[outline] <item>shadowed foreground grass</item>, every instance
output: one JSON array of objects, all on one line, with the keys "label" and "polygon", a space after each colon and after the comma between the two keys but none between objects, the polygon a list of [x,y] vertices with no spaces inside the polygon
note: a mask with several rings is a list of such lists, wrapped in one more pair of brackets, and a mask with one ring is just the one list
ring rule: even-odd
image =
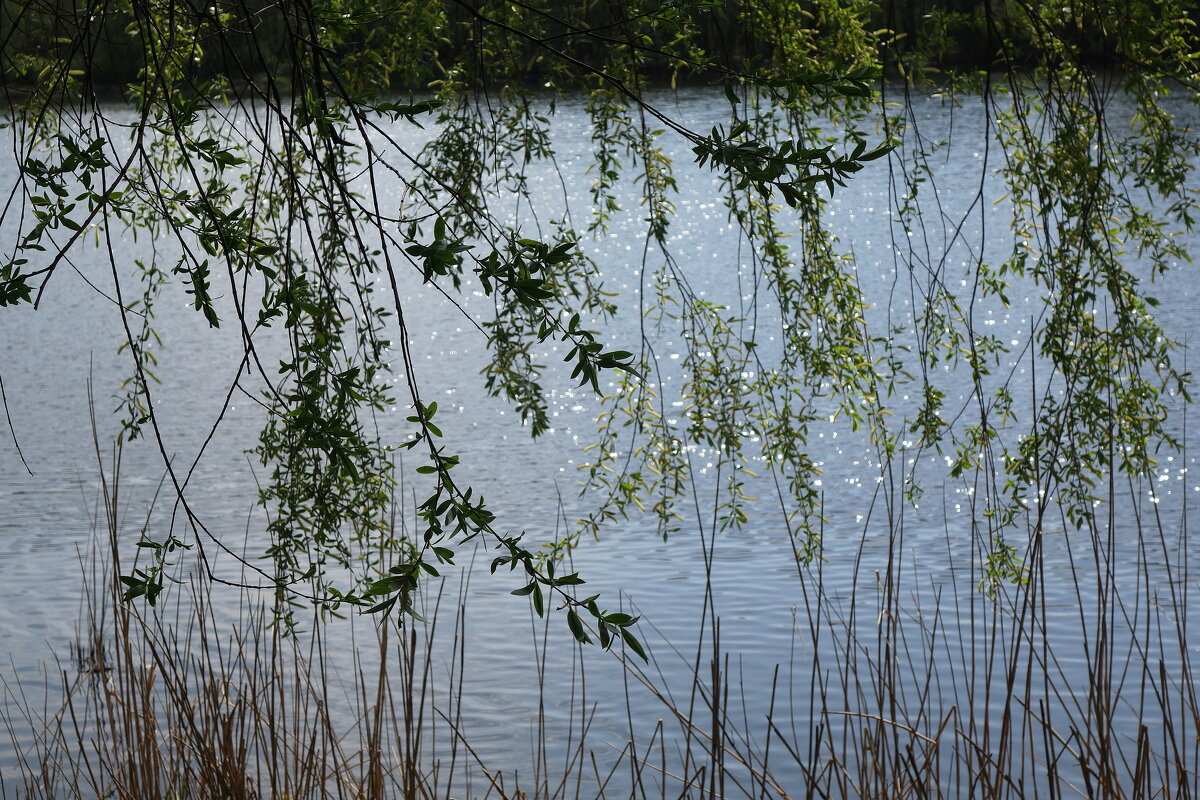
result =
[{"label": "shadowed foreground grass", "polygon": [[[820,563],[798,568],[797,647],[789,664],[774,669],[767,712],[747,707],[736,655],[723,652],[711,590],[697,624],[703,628],[692,656],[659,644],[659,657],[688,660],[691,687],[667,691],[664,667],[653,651],[649,663],[624,661],[628,740],[618,743],[590,733],[592,708],[573,705],[578,735],[556,740],[539,724],[534,770],[520,775],[508,764],[485,763],[474,747],[462,713],[472,702],[461,676],[471,648],[461,613],[446,612],[440,597],[424,598],[428,622],[358,624],[372,638],[350,674],[334,668],[320,625],[313,634],[284,636],[258,595],[244,595],[233,622],[213,599],[229,589],[198,578],[170,611],[120,601],[116,480],[106,483],[102,556],[91,560],[81,638],[63,675],[63,703],[56,712],[39,711],[19,687],[8,686],[9,705],[25,718],[4,720],[20,756],[19,798],[197,798],[810,798],[1032,797],[1185,798],[1196,796],[1200,711],[1189,659],[1187,513],[1171,533],[1151,513],[1140,518],[1137,564],[1118,554],[1117,537],[1131,535],[1113,518],[1106,529],[1075,532],[1065,550],[1074,582],[1074,608],[1054,608],[1043,599],[1048,578],[1045,535],[1036,530],[1024,559],[1028,580],[984,592],[985,541],[958,556],[962,579],[931,594],[912,591],[928,579],[905,565],[902,523],[893,524],[890,542],[864,536],[859,548],[885,549],[892,568],[826,592]],[[584,649],[572,675],[547,675],[546,659],[534,657],[536,686],[585,683],[587,661],[622,656]]]}]

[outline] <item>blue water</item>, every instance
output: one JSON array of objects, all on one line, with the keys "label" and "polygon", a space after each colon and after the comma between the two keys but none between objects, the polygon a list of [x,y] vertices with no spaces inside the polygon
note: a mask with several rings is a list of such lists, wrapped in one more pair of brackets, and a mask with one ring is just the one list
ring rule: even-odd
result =
[{"label": "blue water", "polygon": [[[714,455],[696,450],[698,502],[666,542],[648,517],[622,521],[572,553],[573,565],[608,607],[633,607],[646,616],[640,629],[657,657],[645,679],[686,709],[698,645],[702,678],[710,678],[713,610],[706,610],[705,544],[712,548],[711,601],[720,622],[721,669],[731,681],[727,709],[764,747],[767,709],[802,749],[811,743],[813,676],[826,683],[827,707],[894,717],[896,711],[873,706],[870,670],[897,653],[905,723],[932,736],[950,707],[966,708],[972,691],[977,722],[1006,699],[987,645],[1012,631],[1012,587],[993,600],[980,590],[978,525],[986,487],[947,477],[946,458],[912,449],[888,468],[863,436],[835,423],[811,433],[811,454],[822,468],[824,560],[800,568],[767,480],[752,485],[762,498],[745,530],[713,536],[711,501]],[[76,641],[85,563],[100,528],[99,470],[112,471],[112,445],[119,426],[109,413],[131,366],[122,354],[112,272],[103,251],[85,245],[51,280],[40,308],[6,308],[0,316],[0,372],[26,472],[7,426],[0,426],[0,635],[6,657],[1,665],[17,742],[28,743],[13,695],[55,704],[60,683],[56,664]],[[532,776],[541,724],[549,741],[551,773],[587,708],[589,744],[601,765],[612,765],[631,736],[645,749],[662,719],[674,760],[679,728],[667,706],[623,672],[615,659],[591,647],[578,654],[559,615],[544,629],[523,600],[507,593],[521,584],[511,575],[487,575],[491,553],[481,550],[449,574],[444,607],[465,603],[466,654],[461,707],[468,739],[486,764]],[[595,497],[578,497],[579,468],[594,431],[595,397],[566,383],[550,388],[553,433],[534,443],[515,412],[483,394],[479,374],[489,354],[474,323],[487,320],[488,307],[468,281],[463,313],[411,274],[402,289],[416,372],[469,482],[486,497],[502,528],[544,542],[594,505]],[[1088,536],[1059,522],[1043,526],[1044,608],[1033,643],[1052,640],[1056,659],[1029,697],[1060,702],[1084,677],[1097,629],[1096,578],[1111,566],[1130,620],[1111,629],[1123,664],[1166,664],[1177,675],[1182,656],[1155,626],[1195,615],[1194,546],[1188,538],[1200,492],[1193,448],[1163,455],[1155,481],[1120,487],[1114,541],[1099,563]],[[897,228],[888,159],[875,163],[833,196],[827,219],[844,252],[852,253],[873,326],[911,328],[921,300],[909,292],[908,253],[938,264],[947,285],[965,287],[976,257],[999,262],[1009,241],[998,156],[985,157],[982,108],[969,102],[951,114],[939,97],[917,97],[912,114],[926,138],[954,140],[931,165],[925,238],[914,250]],[[187,497],[211,534],[240,552],[260,541],[266,517],[254,500],[264,471],[246,451],[254,446],[263,414],[243,393],[224,399],[238,375],[242,339],[232,325],[211,331],[179,287],[170,287],[159,304],[160,384],[154,388],[165,452],[178,468],[195,466]],[[700,294],[737,310],[750,302],[751,264],[719,198],[716,174],[694,170],[686,142],[666,139],[679,184],[670,250]],[[581,105],[559,102],[552,122],[556,164],[530,167],[536,197],[554,208],[566,198],[579,224],[587,215],[591,137]],[[137,441],[124,447],[120,471],[122,536],[133,543],[142,528],[184,530],[169,490],[153,501],[163,475],[163,456],[151,442]],[[584,244],[624,309],[636,309],[645,225],[633,185],[624,185],[624,211],[606,234]],[[1167,333],[1185,340],[1200,319],[1200,281],[1182,264],[1154,290]],[[1020,351],[1045,304],[1035,287],[1017,284],[1009,308],[980,303],[974,314]],[[657,105],[701,130],[725,118],[723,98],[691,90],[654,98]],[[371,638],[371,621],[331,626],[333,666],[350,671],[352,645]],[[939,366],[949,410],[970,405],[968,378]],[[117,273],[170,243],[121,239]],[[800,787],[804,770],[774,744],[776,777],[784,787]],[[407,435],[403,405],[378,419],[384,441],[399,444]],[[1193,565],[1175,587],[1189,592],[1175,608],[1166,599],[1168,560],[1174,569]],[[244,575],[238,562],[201,540],[219,575]],[[636,350],[634,321],[626,315],[613,326],[613,345]],[[1011,357],[1012,394],[1027,390],[1029,361]],[[435,688],[455,663],[447,645],[436,645]],[[10,786],[19,762],[8,742],[0,746],[0,766]],[[925,491],[914,506],[902,496],[905,475],[918,474]],[[668,377],[680,345],[668,338],[655,346]],[[217,588],[219,612],[235,617],[242,598]],[[398,127],[393,134],[405,147],[417,148],[428,132]],[[1195,444],[1185,405],[1176,402],[1174,423]],[[1141,723],[1162,727],[1161,719],[1116,719],[1121,736]],[[14,164],[0,162],[0,180],[7,189],[16,178]],[[900,585],[891,600],[884,596],[889,569]],[[385,203],[401,198],[399,184],[382,187]],[[410,519],[412,482],[398,500]],[[548,677],[540,691],[534,667],[540,657]],[[770,349],[769,304],[759,322]],[[1160,653],[1139,653],[1138,641],[1163,645]],[[834,732],[853,716],[824,718]],[[846,647],[850,630],[860,635],[863,649]],[[1023,551],[1030,540],[1023,529],[1012,540]],[[12,219],[0,226],[6,244],[12,237]],[[630,779],[624,766],[609,790]],[[988,202],[971,204],[980,185]],[[219,417],[213,440],[197,455]]]}]

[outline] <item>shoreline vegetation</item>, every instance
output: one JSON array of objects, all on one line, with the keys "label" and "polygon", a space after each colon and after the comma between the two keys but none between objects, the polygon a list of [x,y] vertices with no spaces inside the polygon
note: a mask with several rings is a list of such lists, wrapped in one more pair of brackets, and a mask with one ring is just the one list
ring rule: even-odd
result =
[{"label": "shoreline vegetation", "polygon": [[[877,60],[887,80],[958,83],[984,72],[1003,74],[1037,67],[1060,58],[1059,48],[1070,49],[1076,63],[1099,70],[1145,69],[1148,53],[1126,41],[1120,26],[1087,3],[1064,4],[1060,24],[1051,26],[1038,12],[1038,5],[1014,0],[899,0],[847,3],[846,8],[865,17],[857,23],[872,31]],[[77,91],[102,101],[133,100],[131,93],[150,65],[136,32],[143,21],[133,7],[117,6],[98,16],[85,6],[4,0],[0,5],[0,83],[5,103],[23,103],[46,75],[36,77],[31,64],[67,64]],[[255,0],[232,5],[218,18],[206,6],[181,5],[180,12],[195,17],[176,21],[180,28],[198,31],[196,59],[182,66],[186,86],[201,92],[223,86],[237,96],[254,86],[258,92],[292,93],[292,62],[284,57],[295,26],[283,4]],[[413,15],[384,12],[368,4],[349,7],[362,18],[342,21],[363,32],[347,38],[330,57],[352,59],[375,48],[374,40],[416,42],[424,49],[415,58],[397,59],[384,55],[371,71],[384,80],[374,91],[385,96],[427,92],[449,79],[475,91],[490,88],[487,73],[461,74],[453,68],[478,44],[471,32],[478,21],[464,4],[451,3],[436,30],[414,25]],[[648,43],[631,47],[639,53],[638,84],[646,86],[718,85],[761,70],[787,70],[736,5],[694,1],[701,24],[689,33],[694,53],[720,53],[720,59],[685,58]],[[584,40],[584,48],[571,58],[603,65],[611,45],[629,47],[606,37],[590,41],[584,32],[607,30],[621,25],[621,5],[588,4],[582,13],[576,5],[560,2],[523,9],[563,29],[556,37],[511,41],[505,58],[524,67],[502,80],[522,82],[528,87],[571,92],[592,88],[566,75],[541,48],[564,35]],[[818,39],[846,21],[801,2],[795,8]],[[1200,50],[1200,31],[1188,24],[1179,47]]]},{"label": "shoreline vegetation", "polygon": [[[473,747],[464,665],[473,655],[459,590],[431,582],[417,603],[423,619],[363,626],[350,673],[332,663],[327,619],[305,634],[285,631],[261,595],[196,579],[168,605],[138,607],[122,600],[120,468],[119,453],[102,479],[94,551],[83,561],[86,578],[78,643],[58,666],[61,694],[29,697],[20,684],[5,683],[6,728],[21,766],[5,785],[15,800],[103,797],[121,800],[278,798],[567,800],[571,798],[694,798],[764,800],[880,798],[1185,798],[1200,792],[1200,707],[1193,675],[1186,595],[1192,571],[1185,519],[1174,532],[1147,512],[1139,563],[1120,559],[1117,538],[1128,534],[1118,522],[1074,546],[1078,639],[1047,620],[1046,564],[1039,548],[1028,555],[1029,581],[1007,585],[990,598],[954,584],[929,608],[907,589],[932,578],[906,561],[901,527],[883,544],[864,530],[858,557],[883,545],[889,553],[887,572],[857,575],[867,589],[847,606],[843,587],[823,587],[821,564],[797,564],[797,641],[788,662],[757,672],[771,683],[767,714],[749,714],[744,693],[742,653],[722,646],[722,620],[711,590],[705,593],[694,642],[659,642],[644,663],[630,652],[605,654],[624,672],[626,741],[591,731],[598,704],[584,689],[599,653],[577,644],[570,674],[546,674],[549,630],[533,611],[528,681],[541,688],[535,716],[515,719],[511,745],[531,734],[530,768],[490,762]],[[973,583],[987,580],[978,565],[989,543],[980,540],[965,563],[950,563]],[[661,658],[690,662],[691,685],[669,685]],[[574,733],[564,739],[550,734],[552,713]],[[708,553],[706,582],[721,567]],[[711,547],[715,531],[700,532],[702,547]],[[238,608],[233,621],[214,609]]]}]

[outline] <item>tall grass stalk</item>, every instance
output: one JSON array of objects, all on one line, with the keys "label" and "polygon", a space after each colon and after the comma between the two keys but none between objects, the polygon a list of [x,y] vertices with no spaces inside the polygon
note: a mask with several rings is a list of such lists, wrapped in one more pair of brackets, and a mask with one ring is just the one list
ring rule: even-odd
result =
[{"label": "tall grass stalk", "polygon": [[[584,664],[610,655],[575,649],[569,675],[550,672],[557,641],[551,628],[535,628],[530,684],[538,690],[531,773],[487,761],[471,738],[467,664],[472,655],[462,591],[452,604],[439,595],[423,599],[426,622],[359,624],[368,637],[349,674],[336,669],[321,625],[306,635],[284,635],[260,600],[244,596],[232,621],[214,596],[226,590],[198,576],[170,607],[133,605],[120,600],[122,503],[118,457],[102,481],[104,546],[91,564],[79,644],[61,671],[63,701],[58,711],[38,710],[18,685],[7,690],[36,735],[22,739],[13,718],[6,721],[21,758],[18,797],[209,798],[764,798],[1191,798],[1200,791],[1200,711],[1190,657],[1187,508],[1172,531],[1156,505],[1130,501],[1134,531],[1114,513],[1091,530],[1072,533],[1041,515],[1024,558],[1028,579],[987,594],[981,564],[990,546],[986,529],[967,540],[948,528],[945,541],[952,578],[940,581],[916,570],[907,548],[905,503],[877,495],[874,511],[886,517],[886,543],[864,526],[854,586],[830,586],[822,562],[800,567],[792,658],[763,672],[723,648],[720,598],[713,588],[716,520],[697,519],[707,574],[698,635],[688,650],[660,641],[647,664],[619,652],[625,701],[597,696]],[[596,734],[593,723],[601,705],[625,715],[626,741]],[[1073,604],[1048,602],[1048,582],[1073,580]],[[767,705],[747,700],[747,683],[769,681]],[[1145,492],[1108,485],[1110,504]],[[569,715],[565,738],[546,722],[552,712]],[[1137,559],[1129,564],[1120,537],[1138,536]],[[551,712],[549,694],[565,694],[567,711]]]}]

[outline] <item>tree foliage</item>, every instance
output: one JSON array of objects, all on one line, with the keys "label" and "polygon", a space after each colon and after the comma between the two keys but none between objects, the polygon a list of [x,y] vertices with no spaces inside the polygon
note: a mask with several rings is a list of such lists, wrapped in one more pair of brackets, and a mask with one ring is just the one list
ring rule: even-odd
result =
[{"label": "tree foliage", "polygon": [[[48,0],[4,3],[2,65],[20,174],[3,219],[20,230],[0,261],[0,306],[54,300],[50,279],[93,230],[107,243],[131,373],[120,402],[125,437],[161,439],[155,405],[155,304],[166,282],[181,282],[207,325],[241,330],[244,362],[267,413],[255,454],[271,472],[260,499],[270,512],[267,584],[279,589],[283,613],[301,598],[333,611],[343,604],[410,612],[423,575],[437,575],[464,542],[483,536],[539,612],[561,604],[576,638],[625,643],[640,652],[629,615],[606,612],[552,556],[527,547],[464,481],[412,361],[400,277],[413,271],[452,300],[468,283],[482,287],[496,310],[482,331],[492,354],[483,378],[489,392],[510,401],[535,437],[549,429],[545,380],[563,377],[539,364],[551,344],[565,354],[570,381],[602,395],[597,434],[582,476],[594,510],[556,548],[635,512],[655,515],[664,536],[678,529],[697,447],[714,457],[724,526],[747,522],[751,464],[770,475],[801,558],[820,555],[821,470],[809,442],[826,426],[847,424],[865,437],[915,502],[921,487],[902,459],[936,449],[988,494],[988,516],[976,522],[993,546],[988,568],[996,580],[1021,577],[1013,532],[1036,532],[1055,502],[1085,528],[1094,512],[1090,486],[1112,472],[1144,476],[1169,436],[1167,395],[1187,390],[1144,283],[1186,256],[1173,233],[1193,227],[1196,139],[1167,113],[1167,93],[1197,94],[1196,32],[1187,3],[1101,0],[1052,4],[993,1],[930,4],[833,0],[543,2],[539,0],[289,0],[275,4],[244,0]],[[853,257],[828,229],[829,199],[871,161],[887,159],[898,229],[918,233],[931,223],[925,199],[934,144],[922,139],[907,95],[923,88],[944,93],[947,104],[983,103],[1011,213],[1011,254],[999,264],[978,258],[961,290],[947,279],[947,265],[911,246],[896,248],[897,263],[919,310],[914,331],[874,323]],[[671,248],[677,169],[711,170],[722,186],[720,201],[744,244],[755,289],[752,308],[733,308],[699,296]],[[521,229],[496,208],[503,197],[534,205],[529,164],[553,159],[552,108],[561,97],[582,98],[593,129],[590,208],[575,217],[551,209],[540,232]],[[1028,362],[1048,369],[1019,409],[1002,371],[1013,346],[987,333],[974,315],[977,300],[1005,303],[1011,281],[1031,282],[1045,297]],[[629,212],[645,216],[642,292],[629,308],[607,291],[581,243]],[[415,471],[428,479],[416,537],[400,537],[388,516],[397,455],[382,444],[372,419],[397,401],[406,406]],[[729,104],[729,122],[701,131],[655,105],[648,88],[685,81],[708,87]],[[170,550],[213,545],[169,459],[170,478],[195,529],[193,542],[145,540],[154,562],[124,579],[130,596],[157,597]],[[176,241],[178,258],[122,264],[113,246],[133,228]],[[645,321],[629,350],[610,348],[604,330],[619,313]],[[680,389],[668,387],[656,347],[668,338],[683,343]],[[970,376],[971,397],[953,408],[937,377],[943,365]],[[288,357],[265,364],[254,344],[268,330],[286,333]],[[1128,93],[1137,112],[1118,129],[1106,107],[1114,92]],[[428,144],[411,152],[393,134],[395,124],[428,127]],[[379,196],[383,176],[405,185],[399,208]],[[684,140],[695,164],[672,163],[664,143]],[[622,209],[619,186],[636,184],[642,208]]]}]

